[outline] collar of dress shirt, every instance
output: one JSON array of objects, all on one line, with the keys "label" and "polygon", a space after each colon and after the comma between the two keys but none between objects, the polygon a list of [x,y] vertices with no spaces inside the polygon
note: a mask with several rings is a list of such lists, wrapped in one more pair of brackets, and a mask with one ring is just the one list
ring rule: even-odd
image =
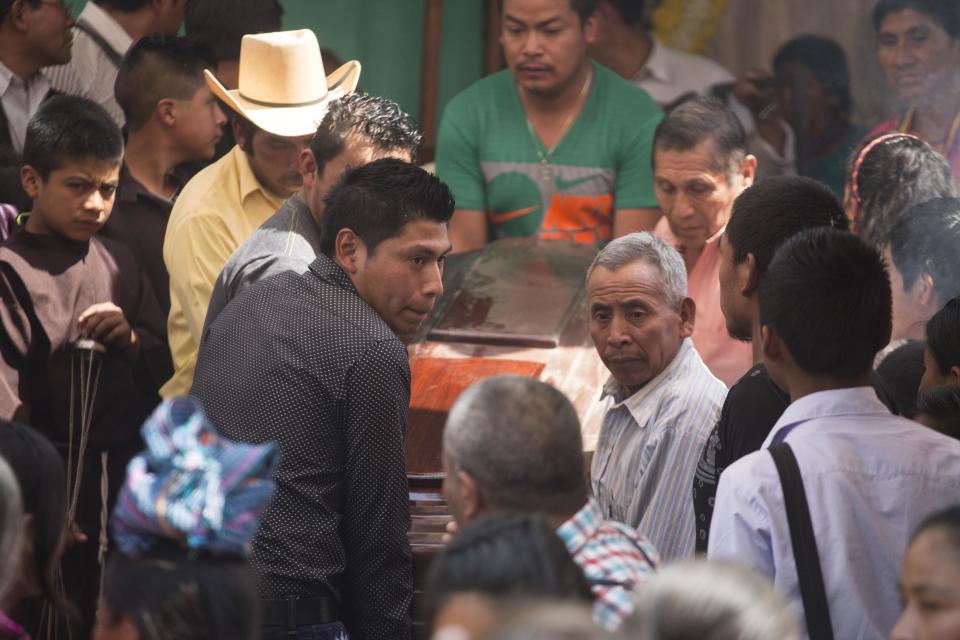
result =
[{"label": "collar of dress shirt", "polygon": [[[16,75],[7,66],[0,62],[0,96],[5,94]],[[28,90],[32,92],[35,85],[40,84],[44,84],[49,90],[49,82],[44,74],[38,71],[27,78],[24,82]],[[44,90],[44,95],[47,93]]]},{"label": "collar of dress shirt", "polygon": [[632,80],[637,81],[650,77],[662,82],[667,83],[671,81],[669,70],[669,54],[664,45],[652,34],[647,34],[651,41],[651,47],[649,55],[645,65],[635,74]]},{"label": "collar of dress shirt", "polygon": [[359,295],[352,281],[344,270],[336,263],[324,254],[320,253],[317,257],[310,265],[309,270],[322,280],[358,295]]},{"label": "collar of dress shirt", "polygon": [[624,398],[625,388],[612,378],[604,385],[601,399],[610,396],[614,401],[612,408],[623,406],[629,411],[639,426],[644,426],[649,418],[653,403],[646,401],[658,393],[664,385],[687,368],[686,364],[696,353],[690,339],[684,338],[676,355],[663,371],[645,384],[642,388],[629,397]]},{"label": "collar of dress shirt", "polygon": [[586,504],[573,516],[562,524],[557,530],[559,537],[563,539],[571,555],[575,555],[594,535],[604,519],[602,512],[594,499],[590,498]]},{"label": "collar of dress shirt", "polygon": [[88,1],[77,20],[84,21],[98,33],[117,53],[124,54],[133,43],[132,39],[119,23],[93,1]]},{"label": "collar of dress shirt", "polygon": [[239,183],[239,190],[240,202],[242,203],[252,194],[258,191],[266,198],[268,202],[274,203],[274,208],[278,209],[284,201],[284,198],[274,195],[263,186],[256,177],[250,165],[247,154],[238,143],[231,151],[234,155]]},{"label": "collar of dress shirt", "polygon": [[777,433],[782,430],[810,420],[833,417],[874,415],[891,416],[890,411],[878,398],[875,391],[871,386],[821,391],[802,397],[789,405],[771,430],[761,448],[770,448]]}]

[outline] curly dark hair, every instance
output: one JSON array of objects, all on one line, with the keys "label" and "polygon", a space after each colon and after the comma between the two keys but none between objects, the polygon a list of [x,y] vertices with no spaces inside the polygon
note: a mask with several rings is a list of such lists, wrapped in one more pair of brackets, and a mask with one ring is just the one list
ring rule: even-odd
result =
[{"label": "curly dark hair", "polygon": [[412,118],[393,101],[361,92],[356,92],[332,102],[309,146],[321,172],[326,164],[343,151],[348,136],[356,135],[368,141],[376,148],[389,151],[397,151],[409,153],[413,162],[417,162],[423,137]]}]

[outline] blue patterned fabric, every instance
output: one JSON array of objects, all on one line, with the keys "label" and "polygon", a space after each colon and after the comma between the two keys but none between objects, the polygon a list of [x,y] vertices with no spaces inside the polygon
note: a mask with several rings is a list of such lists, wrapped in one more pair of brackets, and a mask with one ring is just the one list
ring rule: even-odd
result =
[{"label": "blue patterned fabric", "polygon": [[272,498],[275,486],[272,475],[279,458],[278,448],[272,443],[257,445],[235,443],[218,435],[206,419],[198,402],[190,398],[175,398],[162,403],[143,425],[142,434],[147,448],[128,464],[126,480],[113,513],[111,525],[118,549],[127,556],[140,557],[162,540],[180,541],[189,549],[239,555],[244,555],[247,544],[257,530],[260,516]]}]

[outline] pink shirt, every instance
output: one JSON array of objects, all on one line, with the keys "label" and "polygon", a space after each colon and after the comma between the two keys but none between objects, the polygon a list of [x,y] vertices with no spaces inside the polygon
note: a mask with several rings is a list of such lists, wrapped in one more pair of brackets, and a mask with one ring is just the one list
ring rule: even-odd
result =
[{"label": "pink shirt", "polygon": [[[753,366],[752,344],[729,337],[720,305],[719,271],[721,259],[718,243],[722,230],[709,239],[695,265],[688,273],[688,295],[696,302],[696,315],[692,341],[703,360],[714,375],[730,387]],[[662,217],[654,231],[657,236],[683,253],[667,222],[666,217]]]}]

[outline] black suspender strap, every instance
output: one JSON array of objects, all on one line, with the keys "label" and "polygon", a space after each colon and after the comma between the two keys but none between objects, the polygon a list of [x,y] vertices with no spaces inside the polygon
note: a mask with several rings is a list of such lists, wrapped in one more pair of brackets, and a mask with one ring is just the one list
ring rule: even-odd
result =
[{"label": "black suspender strap", "polygon": [[99,32],[95,31],[93,27],[83,19],[76,22],[76,27],[87,35],[95,42],[118,70],[122,61],[123,55],[114,49]]},{"label": "black suspender strap", "polygon": [[815,536],[800,469],[793,451],[787,443],[783,442],[768,448],[777,468],[784,496],[784,503],[807,627],[808,635],[811,640],[834,640],[828,603]]}]

